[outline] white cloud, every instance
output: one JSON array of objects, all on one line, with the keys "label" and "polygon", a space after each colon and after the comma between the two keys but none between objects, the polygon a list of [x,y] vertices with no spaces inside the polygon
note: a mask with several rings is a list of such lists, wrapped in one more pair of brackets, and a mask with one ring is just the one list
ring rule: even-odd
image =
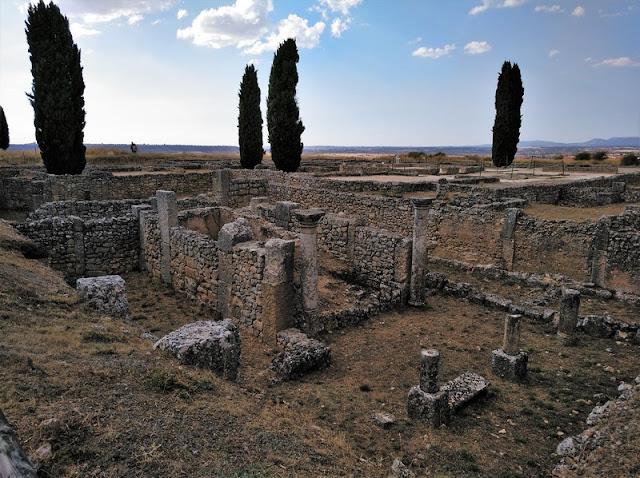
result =
[{"label": "white cloud", "polygon": [[558,5],[554,5],[552,6],[536,6],[535,8],[535,12],[554,13],[562,13],[566,10],[564,9]]},{"label": "white cloud", "polygon": [[129,16],[127,22],[129,25],[133,25],[139,22],[144,18],[143,16],[138,14],[134,14]]},{"label": "white cloud", "polygon": [[479,5],[474,7],[469,11],[469,15],[475,15],[479,13],[481,13],[485,11],[490,7],[491,1],[489,0],[482,0],[482,5]]},{"label": "white cloud", "polygon": [[571,15],[577,17],[582,17],[585,15],[585,11],[584,7],[580,6],[578,6],[572,11]]},{"label": "white cloud", "polygon": [[417,38],[408,42],[409,45],[413,45],[422,42],[423,38],[421,37],[417,37]]},{"label": "white cloud", "polygon": [[177,13],[177,19],[179,20],[187,16],[188,16],[188,11],[184,9],[179,9]]},{"label": "white cloud", "polygon": [[296,38],[296,45],[300,48],[304,48],[311,49],[317,46],[326,25],[322,22],[318,22],[312,26],[308,26],[308,20],[300,17],[294,14],[290,14],[287,18],[283,20],[278,24],[277,31],[269,34],[265,41],[257,41],[251,45],[246,47],[243,51],[244,54],[258,55],[268,51],[276,51],[279,45],[288,38]]},{"label": "white cloud", "polygon": [[559,50],[555,49],[551,49],[548,54],[548,55],[549,58],[553,58],[559,54],[560,53]]},{"label": "white cloud", "polygon": [[449,54],[451,52],[456,49],[455,45],[445,45],[444,48],[421,47],[412,52],[412,55],[418,57],[423,58],[427,58],[436,59]]},{"label": "white cloud", "polygon": [[464,46],[464,53],[470,55],[476,55],[486,53],[491,50],[491,45],[485,41],[473,41]]},{"label": "white cloud", "polygon": [[339,12],[343,15],[348,16],[350,9],[354,8],[361,4],[363,0],[318,0],[320,4],[326,7],[333,12]]},{"label": "white cloud", "polygon": [[93,36],[101,34],[101,31],[86,26],[80,23],[70,23],[70,30],[74,39],[81,37]]},{"label": "white cloud", "polygon": [[339,38],[343,32],[349,29],[349,26],[352,21],[353,20],[350,18],[341,19],[343,18],[335,18],[331,25],[331,35]]},{"label": "white cloud", "polygon": [[482,0],[482,4],[474,7],[467,13],[470,15],[475,15],[487,11],[490,7],[505,8],[516,7],[522,5],[529,0]]},{"label": "white cloud", "polygon": [[193,21],[191,27],[177,30],[177,37],[181,39],[192,39],[193,43],[200,46],[206,46],[217,49],[229,46],[246,47],[255,43],[269,30],[269,22],[268,15],[273,9],[272,0],[236,0],[235,4],[214,9],[203,10]]},{"label": "white cloud", "polygon": [[601,66],[606,67],[636,67],[640,66],[640,62],[634,62],[631,58],[627,57],[620,57],[616,58],[606,59],[594,65],[594,66],[599,67]]},{"label": "white cloud", "polygon": [[107,1],[89,0],[58,0],[56,3],[60,8],[63,14],[70,18],[73,17],[80,17],[86,23],[100,23],[113,21],[123,17],[134,18],[138,15],[145,14],[149,14],[169,9],[179,0],[111,0]]}]

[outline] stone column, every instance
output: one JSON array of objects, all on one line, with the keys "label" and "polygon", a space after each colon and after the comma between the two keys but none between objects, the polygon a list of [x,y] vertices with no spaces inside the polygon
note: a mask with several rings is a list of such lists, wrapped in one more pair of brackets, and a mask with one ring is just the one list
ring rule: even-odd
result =
[{"label": "stone column", "polygon": [[513,268],[515,253],[515,230],[518,218],[522,210],[519,208],[508,208],[505,212],[505,216],[503,228],[501,232],[502,246],[503,251],[502,254],[503,261],[506,269],[511,271]]},{"label": "stone column", "polygon": [[218,310],[223,318],[231,318],[231,313],[230,306],[232,297],[231,292],[234,272],[233,253],[234,245],[244,242],[253,240],[254,238],[249,222],[246,218],[240,218],[235,221],[224,225],[218,234]]},{"label": "stone column", "polygon": [[440,360],[440,355],[438,351],[433,349],[421,350],[420,373],[420,385],[412,387],[409,391],[407,405],[408,416],[412,419],[418,419],[426,421],[435,427],[448,423],[450,418],[449,395],[447,391],[443,390],[438,387],[438,379]]},{"label": "stone column", "polygon": [[505,323],[503,345],[502,349],[492,351],[492,369],[494,373],[502,378],[513,381],[524,381],[527,376],[528,355],[524,352],[520,352],[521,315],[514,315],[508,314],[505,319]]},{"label": "stone column", "polygon": [[562,300],[557,335],[564,345],[574,345],[577,339],[576,335],[578,318],[578,313],[580,302],[580,292],[573,289],[562,289]]},{"label": "stone column", "polygon": [[220,204],[223,206],[229,206],[229,193],[230,171],[227,169],[222,169],[217,171],[216,186],[217,192],[220,196]]},{"label": "stone column", "polygon": [[161,281],[167,284],[172,284],[171,272],[170,228],[178,226],[177,209],[177,201],[175,192],[171,191],[158,190],[156,193],[158,213],[158,222],[161,240]]},{"label": "stone column", "polygon": [[438,351],[434,349],[421,349],[420,376],[420,386],[421,390],[427,393],[436,393],[439,389],[438,384],[438,380],[440,364],[440,355]]},{"label": "stone column", "polygon": [[516,355],[520,350],[521,320],[522,316],[515,314],[508,314],[505,319],[505,324],[503,344],[503,349],[505,353],[512,355]]},{"label": "stone column", "polygon": [[427,271],[428,261],[428,248],[430,242],[428,238],[428,223],[427,219],[430,208],[433,202],[433,198],[412,198],[414,209],[413,234],[412,245],[410,292],[409,305],[419,307],[425,305],[425,275]]},{"label": "stone column", "polygon": [[304,311],[310,313],[316,312],[318,307],[318,281],[317,258],[317,226],[318,222],[326,213],[319,209],[309,209],[307,210],[296,210],[295,215],[299,222],[300,232],[299,236],[300,242],[301,264],[301,287]]},{"label": "stone column", "polygon": [[146,237],[143,231],[143,220],[141,212],[144,210],[150,211],[153,208],[147,204],[142,204],[140,205],[132,205],[131,209],[134,216],[137,220],[138,224],[138,233],[139,237],[138,246],[138,261],[136,269],[140,271],[146,271],[146,264],[145,247]]},{"label": "stone column", "polygon": [[293,279],[295,240],[270,239],[265,245],[265,265],[262,286],[263,341],[270,345],[276,345],[277,333],[293,326],[294,305],[294,294]]}]

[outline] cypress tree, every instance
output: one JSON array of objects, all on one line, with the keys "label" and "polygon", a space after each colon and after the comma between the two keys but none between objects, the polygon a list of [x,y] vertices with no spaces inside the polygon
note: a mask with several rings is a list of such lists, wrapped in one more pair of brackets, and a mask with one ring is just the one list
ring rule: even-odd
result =
[{"label": "cypress tree", "polygon": [[521,109],[524,93],[520,70],[517,64],[504,61],[498,80],[495,99],[496,113],[493,130],[492,156],[493,164],[498,167],[505,167],[510,165],[513,161],[516,153],[519,140],[521,121]]},{"label": "cypress tree", "polygon": [[0,107],[0,149],[6,150],[9,146],[9,133],[8,126],[4,111],[1,105]]},{"label": "cypress tree", "polygon": [[257,165],[261,163],[264,152],[263,149],[262,128],[263,122],[260,107],[260,89],[258,85],[257,74],[254,65],[247,65],[241,82],[239,94],[239,112],[238,125],[240,158],[241,166],[246,169],[253,169]]},{"label": "cypress tree", "polygon": [[34,110],[34,122],[36,137],[47,172],[51,174],[81,174],[86,164],[83,129],[85,125],[84,99],[83,94],[85,89],[80,61],[80,52],[73,40],[69,27],[69,21],[52,2],[47,5],[41,0],[38,4],[29,6],[25,30],[28,42],[33,80],[31,94],[27,94]]},{"label": "cypress tree", "polygon": [[297,64],[299,57],[296,44],[294,39],[287,39],[279,47],[274,57],[270,75],[267,103],[267,126],[272,158],[277,169],[287,172],[295,172],[300,165],[303,146],[301,135],[305,129],[299,117],[299,110],[296,98],[296,88],[298,81]]}]

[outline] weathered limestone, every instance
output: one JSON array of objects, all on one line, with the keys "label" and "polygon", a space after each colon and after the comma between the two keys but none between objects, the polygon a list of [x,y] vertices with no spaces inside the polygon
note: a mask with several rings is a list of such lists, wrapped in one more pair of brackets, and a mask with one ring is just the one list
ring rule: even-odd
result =
[{"label": "weathered limestone", "polygon": [[249,223],[246,218],[240,218],[235,221],[224,225],[220,230],[218,234],[218,259],[219,263],[218,296],[218,310],[223,317],[228,317],[230,313],[231,289],[233,281],[234,264],[233,263],[233,247],[238,244],[243,242],[250,241],[254,239],[253,233]]},{"label": "weathered limestone", "polygon": [[275,203],[275,222],[277,226],[287,229],[289,229],[289,223],[293,214],[295,210],[300,209],[300,204],[295,202],[285,201],[279,201]]},{"label": "weathered limestone", "polygon": [[250,209],[254,212],[258,212],[259,210],[259,205],[264,204],[268,204],[269,200],[268,201],[268,197],[252,197],[250,201]]},{"label": "weathered limestone", "polygon": [[79,294],[84,301],[91,307],[113,317],[128,320],[129,311],[124,279],[118,275],[111,275],[107,276],[83,278],[76,280],[76,287]]},{"label": "weathered limestone", "polygon": [[177,207],[177,201],[175,192],[169,191],[158,190],[156,194],[158,213],[158,223],[160,231],[161,241],[161,281],[169,285],[172,282],[170,265],[171,261],[170,238],[170,228],[178,226]]},{"label": "weathered limestone", "polygon": [[409,392],[407,406],[408,414],[410,418],[423,420],[435,427],[448,423],[450,419],[449,401],[448,392],[440,390],[437,384],[439,371],[440,355],[438,351],[433,349],[421,350],[420,375],[420,385],[412,387]]},{"label": "weathered limestone", "polygon": [[505,212],[504,224],[501,232],[502,246],[502,257],[506,270],[512,271],[513,269],[515,252],[515,230],[518,218],[522,211],[520,208],[508,208]]},{"label": "weathered limestone", "polygon": [[558,337],[564,345],[574,345],[577,340],[576,331],[577,333],[578,313],[580,302],[580,291],[573,289],[567,289],[563,288],[562,293],[562,301],[558,325],[558,329],[557,333]]},{"label": "weathered limestone", "polygon": [[505,379],[513,381],[525,381],[527,374],[528,355],[524,352],[520,352],[521,315],[516,315],[508,314],[505,319],[505,326],[503,348],[492,351],[492,369],[495,374]]},{"label": "weathered limestone", "polygon": [[483,377],[473,372],[466,372],[453,380],[440,387],[437,386],[440,356],[437,350],[421,350],[420,385],[411,388],[408,395],[407,410],[410,418],[423,420],[436,427],[449,422],[452,414],[471,400],[487,392],[490,383]]},{"label": "weathered limestone", "polygon": [[316,313],[318,306],[318,280],[317,257],[317,228],[318,222],[326,213],[319,209],[309,209],[307,210],[297,210],[295,213],[296,218],[299,222],[300,232],[301,272],[301,287],[303,306],[304,311],[308,313]]},{"label": "weathered limestone", "polygon": [[294,313],[294,298],[293,277],[295,240],[270,239],[265,245],[265,267],[263,276],[262,295],[263,341],[269,344],[275,344],[277,333],[292,326]]},{"label": "weathered limestone", "polygon": [[15,431],[9,424],[3,412],[0,409],[0,477],[7,478],[35,478],[37,474],[36,470],[33,466],[17,441]]},{"label": "weathered limestone", "polygon": [[229,194],[230,172],[228,169],[221,169],[216,172],[216,181],[215,185],[216,191],[220,197],[220,204],[225,207],[229,206]]},{"label": "weathered limestone", "polygon": [[434,349],[421,349],[420,376],[420,388],[427,393],[436,393],[439,389],[438,380],[440,365],[440,355],[438,351]]},{"label": "weathered limestone", "polygon": [[609,243],[609,229],[610,217],[604,216],[598,220],[593,241],[593,254],[591,268],[591,282],[600,287],[604,287],[606,283],[607,259],[607,251]]},{"label": "weathered limestone", "polygon": [[412,202],[414,207],[413,222],[413,236],[412,245],[410,291],[409,304],[418,307],[425,305],[425,275],[427,271],[428,257],[429,238],[427,217],[428,219],[429,210],[433,202],[433,198],[412,198]]},{"label": "weathered limestone", "polygon": [[146,270],[146,263],[144,241],[144,231],[142,215],[142,211],[148,211],[152,210],[152,206],[145,204],[135,205],[131,206],[131,210],[138,223],[139,241],[139,255],[138,268],[141,272]]},{"label": "weathered limestone", "polygon": [[235,380],[237,375],[241,350],[241,339],[237,328],[229,318],[219,322],[209,321],[201,321],[183,326],[167,335],[154,344],[154,349],[166,350],[173,354],[181,363],[209,369],[226,379]]},{"label": "weathered limestone", "polygon": [[286,347],[284,351],[271,362],[274,369],[283,380],[293,380],[314,371],[323,369],[329,366],[331,361],[331,353],[330,348],[323,343],[317,340],[308,338],[307,336],[296,329],[290,329],[280,332],[280,341],[286,343]]}]

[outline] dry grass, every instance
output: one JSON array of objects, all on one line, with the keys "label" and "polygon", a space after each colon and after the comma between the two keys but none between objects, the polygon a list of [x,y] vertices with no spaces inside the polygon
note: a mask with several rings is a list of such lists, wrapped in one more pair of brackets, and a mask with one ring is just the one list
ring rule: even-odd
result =
[{"label": "dry grass", "polygon": [[[430,298],[430,308],[383,314],[347,330],[325,336],[333,352],[333,366],[295,382],[279,383],[268,366],[277,351],[244,333],[239,383],[228,383],[208,371],[179,365],[174,359],[151,349],[152,343],[139,337],[149,330],[159,336],[183,324],[208,317],[212,314],[139,273],[125,275],[132,319],[129,325],[87,310],[58,274],[6,247],[0,251],[0,404],[28,452],[33,452],[44,442],[52,443],[53,457],[43,465],[43,476],[67,477],[218,476],[387,476],[392,460],[399,457],[420,476],[547,476],[557,459],[551,454],[562,437],[582,431],[585,418],[594,405],[615,396],[618,382],[632,380],[638,373],[637,351],[634,347],[583,337],[578,347],[564,348],[557,341],[553,330],[530,322],[523,325],[523,345],[530,355],[530,377],[526,386],[500,381],[490,370],[490,352],[501,344],[503,315],[453,299]],[[488,377],[493,385],[489,396],[465,409],[449,426],[436,430],[406,417],[406,399],[409,388],[418,382],[418,360],[420,347],[437,347],[443,356],[442,380],[448,380],[469,369]],[[377,428],[370,415],[382,411],[396,415],[397,423],[388,430]],[[625,476],[613,463],[609,476]],[[637,466],[637,454],[625,463]]]},{"label": "dry grass", "polygon": [[567,220],[595,222],[605,215],[616,216],[622,213],[628,204],[622,203],[618,203],[603,206],[585,207],[577,207],[557,206],[546,204],[531,204],[524,209],[525,213],[536,218],[550,220]]}]

